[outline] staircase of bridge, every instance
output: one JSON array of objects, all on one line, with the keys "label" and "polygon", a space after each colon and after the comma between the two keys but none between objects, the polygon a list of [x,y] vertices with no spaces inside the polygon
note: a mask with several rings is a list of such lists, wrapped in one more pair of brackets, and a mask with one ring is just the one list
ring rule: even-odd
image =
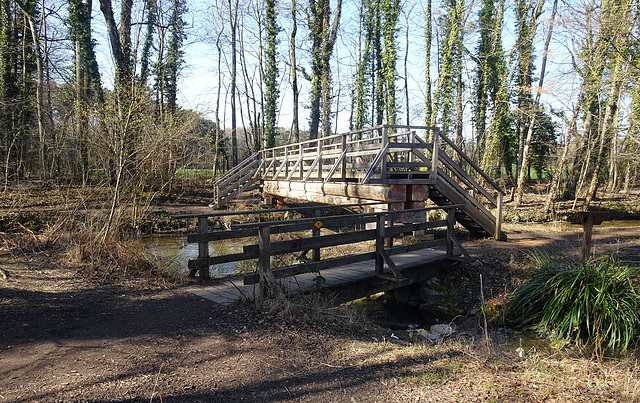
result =
[{"label": "staircase of bridge", "polygon": [[456,205],[456,220],[474,235],[507,239],[501,230],[503,189],[437,127],[393,125],[382,125],[374,127],[263,150],[252,155],[215,181],[213,209],[227,205],[244,192],[259,183],[265,196],[279,198],[287,197],[329,204],[367,203],[377,201],[388,202],[390,209],[398,210],[424,207],[427,199],[439,206]]}]

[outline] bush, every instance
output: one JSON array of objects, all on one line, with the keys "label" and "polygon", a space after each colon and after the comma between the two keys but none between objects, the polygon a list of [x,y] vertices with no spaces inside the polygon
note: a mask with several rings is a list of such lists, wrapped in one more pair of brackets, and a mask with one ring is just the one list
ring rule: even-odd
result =
[{"label": "bush", "polygon": [[509,304],[506,314],[508,320],[514,325],[521,328],[530,328],[554,338],[572,341],[576,343],[585,342],[592,345],[600,353],[604,350],[626,350],[636,339],[640,324],[640,297],[636,291],[637,283],[637,269],[621,265],[610,257],[599,258],[586,264],[571,264],[566,268],[558,262],[538,254],[534,256],[534,262],[538,267],[527,282],[517,289]]}]

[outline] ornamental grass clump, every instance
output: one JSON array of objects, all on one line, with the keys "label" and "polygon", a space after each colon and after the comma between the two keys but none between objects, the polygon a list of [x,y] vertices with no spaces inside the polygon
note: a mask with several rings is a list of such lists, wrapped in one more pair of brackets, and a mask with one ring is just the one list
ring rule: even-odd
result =
[{"label": "ornamental grass clump", "polygon": [[575,264],[564,265],[543,255],[537,254],[533,258],[536,268],[529,280],[517,289],[508,306],[506,314],[508,320],[514,325],[521,328],[528,328],[556,339],[589,344],[595,348],[595,352],[627,350],[637,339],[640,328],[640,297],[638,293],[638,269],[622,265],[609,256],[593,260],[585,264]]}]

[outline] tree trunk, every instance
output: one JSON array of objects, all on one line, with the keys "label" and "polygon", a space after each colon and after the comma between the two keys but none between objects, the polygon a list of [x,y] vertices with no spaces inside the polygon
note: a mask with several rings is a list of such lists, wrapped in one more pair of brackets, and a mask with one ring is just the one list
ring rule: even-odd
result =
[{"label": "tree trunk", "polygon": [[551,17],[549,29],[544,46],[542,64],[536,97],[532,107],[531,115],[526,140],[524,146],[522,158],[522,163],[518,178],[515,202],[515,206],[519,207],[522,201],[523,191],[526,171],[529,167],[530,157],[530,149],[533,136],[534,128],[536,121],[536,117],[539,106],[542,90],[544,83],[544,79],[546,68],[547,55],[552,35],[557,8],[558,0],[555,0]]}]

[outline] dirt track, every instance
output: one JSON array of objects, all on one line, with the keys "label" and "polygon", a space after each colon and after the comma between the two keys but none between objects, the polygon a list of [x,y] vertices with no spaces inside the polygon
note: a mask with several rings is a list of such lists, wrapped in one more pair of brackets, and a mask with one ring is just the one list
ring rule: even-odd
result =
[{"label": "dirt track", "polygon": [[[607,384],[604,379],[615,374],[613,369],[574,377],[571,372],[532,386],[527,380],[537,373],[506,352],[480,356],[476,347],[465,343],[431,348],[401,332],[398,340],[390,337],[390,330],[320,315],[315,323],[297,319],[294,313],[274,311],[266,316],[247,306],[223,307],[190,294],[183,288],[147,290],[90,284],[61,261],[59,251],[52,249],[36,252],[16,252],[0,257],[0,266],[9,276],[0,282],[0,402],[54,401],[134,402],[289,401],[474,401],[493,400],[538,401],[556,397],[560,401],[598,401],[611,398],[620,401],[637,399],[637,384]],[[553,254],[579,254],[579,233],[543,230],[535,225],[508,225],[509,243],[490,240],[467,241],[464,245],[474,257],[482,261],[488,280],[485,295],[499,299],[514,275],[526,265],[526,252],[537,248]],[[640,227],[620,229],[596,229],[594,236],[597,253],[619,252],[627,260],[640,260]],[[620,376],[637,375],[637,368],[616,367]],[[463,267],[453,276],[475,276],[474,269]],[[588,380],[602,386],[590,389],[584,386]]]}]

